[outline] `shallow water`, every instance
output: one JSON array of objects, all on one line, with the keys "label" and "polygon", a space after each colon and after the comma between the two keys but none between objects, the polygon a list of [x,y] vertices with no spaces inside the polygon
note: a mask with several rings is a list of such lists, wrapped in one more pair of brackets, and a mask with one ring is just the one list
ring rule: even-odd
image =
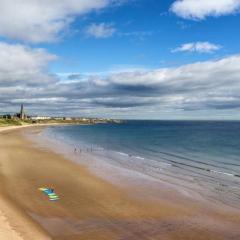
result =
[{"label": "shallow water", "polygon": [[95,156],[99,161],[103,159],[114,166],[135,171],[154,178],[169,182],[175,185],[190,189],[200,193],[211,200],[219,201],[232,206],[240,208],[240,122],[174,121],[129,121],[122,124],[108,124],[67,126],[49,127],[42,132],[43,136],[50,138],[68,145],[72,151],[76,148],[77,154],[88,152]]}]

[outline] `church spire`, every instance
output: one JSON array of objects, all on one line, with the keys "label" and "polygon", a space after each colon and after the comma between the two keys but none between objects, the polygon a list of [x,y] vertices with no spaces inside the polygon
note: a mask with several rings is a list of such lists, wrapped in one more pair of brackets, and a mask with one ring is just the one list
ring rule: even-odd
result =
[{"label": "church spire", "polygon": [[20,119],[24,119],[25,117],[23,104],[21,104],[20,117]]}]

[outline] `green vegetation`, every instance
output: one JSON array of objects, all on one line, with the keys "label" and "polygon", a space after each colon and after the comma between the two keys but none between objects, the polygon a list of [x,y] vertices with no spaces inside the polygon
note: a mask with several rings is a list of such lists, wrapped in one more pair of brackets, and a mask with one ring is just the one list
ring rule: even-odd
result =
[{"label": "green vegetation", "polygon": [[0,118],[0,126],[13,126],[11,125],[15,126],[22,125],[24,124],[19,120],[13,119],[6,119]]},{"label": "green vegetation", "polygon": [[56,119],[38,120],[34,120],[28,119],[22,120],[17,118],[11,119],[0,118],[0,127],[7,126],[17,126],[31,124],[90,124],[109,123],[120,123],[122,122],[117,120],[103,119],[74,119],[68,120],[60,119]]},{"label": "green vegetation", "polygon": [[33,124],[34,122],[31,120],[26,120],[16,119],[18,118],[14,119],[10,119],[0,118],[0,127],[3,126],[17,126],[29,124]]},{"label": "green vegetation", "polygon": [[3,126],[17,126],[29,124],[76,124],[91,123],[89,122],[78,121],[68,120],[53,119],[45,120],[36,120],[38,121],[30,120],[12,119],[8,119],[0,118],[0,127]]}]

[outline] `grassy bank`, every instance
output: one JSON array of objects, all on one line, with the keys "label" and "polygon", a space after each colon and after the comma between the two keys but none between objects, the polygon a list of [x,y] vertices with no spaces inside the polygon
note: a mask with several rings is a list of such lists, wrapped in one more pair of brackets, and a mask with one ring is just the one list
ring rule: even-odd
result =
[{"label": "grassy bank", "polygon": [[3,126],[17,126],[25,124],[27,124],[19,120],[13,119],[0,119],[0,127]]},{"label": "grassy bank", "polygon": [[14,119],[10,119],[0,118],[0,127],[9,126],[17,126],[33,124],[33,125],[36,124],[89,124],[108,123],[120,123],[122,122],[118,120],[102,119],[87,119],[83,120],[79,119],[73,119],[69,120],[57,119],[37,120],[38,121],[34,120],[27,119],[29,120]]}]

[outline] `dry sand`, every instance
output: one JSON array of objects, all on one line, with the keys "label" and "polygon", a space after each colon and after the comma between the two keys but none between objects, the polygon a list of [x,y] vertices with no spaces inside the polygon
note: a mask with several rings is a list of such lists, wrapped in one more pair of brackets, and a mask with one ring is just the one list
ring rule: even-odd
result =
[{"label": "dry sand", "polygon": [[[189,240],[221,239],[240,240],[240,219],[239,212],[227,212],[220,209],[216,210],[202,205],[178,199],[176,194],[169,202],[163,198],[156,201],[135,197],[122,189],[96,176],[83,167],[67,160],[62,156],[45,149],[38,147],[24,137],[21,130],[8,131],[0,132],[0,239],[64,239],[71,240],[75,239],[82,240],[135,240],[154,240],[172,240],[176,239]],[[53,187],[61,199],[55,202],[51,202],[37,189],[44,186]]]}]

